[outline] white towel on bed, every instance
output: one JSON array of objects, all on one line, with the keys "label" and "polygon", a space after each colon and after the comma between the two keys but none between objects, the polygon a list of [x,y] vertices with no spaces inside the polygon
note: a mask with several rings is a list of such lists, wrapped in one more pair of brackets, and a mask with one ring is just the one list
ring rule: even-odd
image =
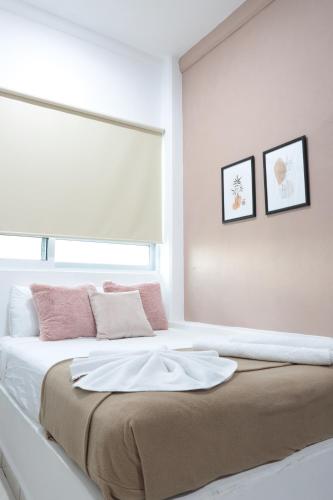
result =
[{"label": "white towel on bed", "polygon": [[146,351],[128,351],[113,353],[92,353],[86,358],[76,358],[71,364],[72,386],[91,391],[104,392],[171,391],[184,391],[211,388],[229,379],[237,369],[237,363],[232,360],[223,359],[214,351],[187,352],[175,351],[164,348]]},{"label": "white towel on bed", "polygon": [[194,343],[193,348],[197,351],[211,349],[218,352],[222,356],[227,356],[279,362],[286,362],[298,364],[323,365],[332,365],[333,361],[333,350],[327,347],[316,347],[315,340],[312,344],[308,343],[309,348],[301,346],[297,340],[295,343],[295,338],[274,339],[275,342],[281,342],[281,344],[265,342],[265,335],[261,335],[260,339],[253,339],[249,342],[242,342],[229,340],[217,340]]}]

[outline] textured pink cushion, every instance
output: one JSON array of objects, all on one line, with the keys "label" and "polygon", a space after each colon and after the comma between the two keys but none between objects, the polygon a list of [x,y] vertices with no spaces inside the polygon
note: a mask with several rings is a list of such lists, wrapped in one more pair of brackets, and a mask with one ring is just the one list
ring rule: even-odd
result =
[{"label": "textured pink cushion", "polygon": [[158,282],[136,284],[127,286],[108,281],[103,284],[104,292],[123,292],[139,290],[143,307],[147,318],[153,330],[168,330],[168,324],[162,300],[160,285]]},{"label": "textured pink cushion", "polygon": [[31,289],[39,320],[40,336],[40,340],[61,340],[80,337],[91,337],[96,336],[96,327],[89,299],[88,291],[95,292],[96,288],[92,285],[85,285],[78,287],[66,287],[32,284]]}]

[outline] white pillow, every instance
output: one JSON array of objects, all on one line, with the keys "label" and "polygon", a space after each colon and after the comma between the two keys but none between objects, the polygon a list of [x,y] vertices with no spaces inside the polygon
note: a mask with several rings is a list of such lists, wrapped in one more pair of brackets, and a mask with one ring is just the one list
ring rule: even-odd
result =
[{"label": "white pillow", "polygon": [[9,334],[14,337],[39,336],[39,323],[37,314],[33,300],[31,291],[29,287],[14,285],[11,290],[8,314],[9,324]]}]

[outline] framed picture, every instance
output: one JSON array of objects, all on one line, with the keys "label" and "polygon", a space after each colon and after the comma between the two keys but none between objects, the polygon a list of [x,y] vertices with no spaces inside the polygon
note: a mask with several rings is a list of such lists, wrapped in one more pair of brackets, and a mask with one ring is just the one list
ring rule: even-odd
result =
[{"label": "framed picture", "polygon": [[222,223],[232,222],[254,217],[256,216],[255,180],[254,160],[254,156],[250,157],[221,168],[222,200]]},{"label": "framed picture", "polygon": [[265,192],[266,214],[271,214],[310,205],[309,182],[306,137],[304,136],[298,138],[264,152],[263,153],[264,176]]}]

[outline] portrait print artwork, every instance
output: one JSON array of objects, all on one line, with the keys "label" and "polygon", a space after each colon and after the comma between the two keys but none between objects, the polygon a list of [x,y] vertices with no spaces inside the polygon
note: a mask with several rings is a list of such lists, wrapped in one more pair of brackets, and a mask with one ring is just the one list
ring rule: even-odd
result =
[{"label": "portrait print artwork", "polygon": [[221,168],[222,198],[222,222],[225,223],[251,218],[256,216],[255,183],[254,160],[254,156],[245,159],[226,166]]},{"label": "portrait print artwork", "polygon": [[263,153],[265,192],[266,214],[270,214],[310,205],[308,170],[306,139],[307,137],[303,136],[266,151]]}]

